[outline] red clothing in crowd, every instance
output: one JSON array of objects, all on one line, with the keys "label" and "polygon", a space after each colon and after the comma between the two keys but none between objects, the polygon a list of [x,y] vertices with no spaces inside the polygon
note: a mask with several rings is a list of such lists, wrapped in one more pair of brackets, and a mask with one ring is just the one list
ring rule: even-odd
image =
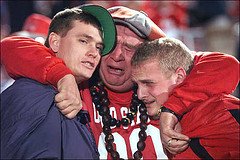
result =
[{"label": "red clothing in crowd", "polygon": [[146,2],[142,2],[141,9],[142,10],[147,13],[151,20],[153,20],[161,29],[166,30],[168,26],[166,25],[169,25],[165,23],[173,23],[174,26],[181,29],[186,29],[188,26],[188,19],[187,8],[188,2],[186,1],[161,1],[144,1]]},{"label": "red clothing in crowd", "polygon": [[[206,138],[206,141],[200,141],[200,144],[209,146],[208,150],[212,157],[222,157],[222,153],[228,153],[233,155],[240,152],[235,152],[239,147],[239,125],[235,119],[230,114],[226,116],[220,116],[225,109],[239,109],[239,100],[225,95],[232,92],[238,83],[239,77],[235,76],[238,71],[231,68],[238,66],[239,64],[233,57],[225,55],[221,53],[197,53],[195,57],[195,64],[194,68],[184,83],[175,90],[164,106],[171,109],[181,116],[186,112],[181,121],[183,132],[191,138]],[[1,44],[1,52],[2,62],[11,76],[18,77],[23,76],[31,78],[44,83],[49,83],[55,85],[60,78],[72,72],[64,66],[64,62],[55,56],[53,52],[34,40],[23,38],[6,38]],[[137,115],[131,125],[131,126],[112,129],[116,146],[121,158],[132,158],[132,155],[137,149],[139,126],[140,119]],[[104,143],[104,135],[102,132],[101,118],[92,103],[91,97],[88,89],[86,88],[80,91],[91,117],[91,125],[98,147],[102,159],[107,159],[107,152]],[[158,129],[158,121],[149,120],[146,132],[148,136],[146,143],[146,147],[143,152],[143,159],[166,159],[163,150],[160,138],[160,133]],[[110,102],[110,111],[113,118],[120,119],[125,116],[128,110],[131,100],[132,91],[125,93],[114,93],[107,89]],[[188,148],[188,150],[176,156],[175,158],[196,157],[191,148]],[[213,141],[219,148],[218,153],[211,152],[212,147],[217,147],[211,145]],[[225,139],[230,134],[231,143],[236,143],[231,146]],[[197,116],[190,116],[193,111]],[[233,150],[232,146],[238,147]],[[222,148],[222,144],[227,146]],[[230,149],[234,152],[229,153]],[[227,122],[226,119],[232,119]],[[205,110],[205,112],[200,111],[198,110]],[[207,62],[211,64],[204,64]],[[201,103],[201,105],[194,105]]]}]

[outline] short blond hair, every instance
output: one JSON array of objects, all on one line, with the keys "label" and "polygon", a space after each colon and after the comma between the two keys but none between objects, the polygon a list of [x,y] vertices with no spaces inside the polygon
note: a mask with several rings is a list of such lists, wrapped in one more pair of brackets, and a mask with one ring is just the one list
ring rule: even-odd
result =
[{"label": "short blond hair", "polygon": [[184,68],[188,75],[191,70],[193,65],[193,61],[194,57],[191,52],[189,48],[179,40],[178,40],[174,38],[170,38],[164,37],[165,38],[160,38],[155,40],[142,43],[137,49],[134,54],[131,61],[131,65],[133,66],[137,66],[141,64],[141,63],[145,61],[152,60],[153,58],[159,60],[159,63],[162,70],[167,73],[169,72],[176,71],[176,69],[180,67]]}]

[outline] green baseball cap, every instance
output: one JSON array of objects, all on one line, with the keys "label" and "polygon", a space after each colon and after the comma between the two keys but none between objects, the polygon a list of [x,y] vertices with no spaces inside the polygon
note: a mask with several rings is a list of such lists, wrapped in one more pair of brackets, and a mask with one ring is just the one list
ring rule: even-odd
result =
[{"label": "green baseball cap", "polygon": [[86,5],[82,5],[78,6],[82,11],[92,15],[93,16],[97,19],[102,27],[103,35],[103,41],[104,47],[101,55],[103,56],[108,54],[109,53],[115,48],[116,42],[116,35],[117,35],[116,31],[116,27],[113,19],[111,15],[106,9],[101,6],[90,4],[84,4]]}]

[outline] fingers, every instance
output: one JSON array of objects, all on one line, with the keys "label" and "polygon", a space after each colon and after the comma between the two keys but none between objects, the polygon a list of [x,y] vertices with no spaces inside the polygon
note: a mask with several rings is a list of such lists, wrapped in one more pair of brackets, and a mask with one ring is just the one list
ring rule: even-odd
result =
[{"label": "fingers", "polygon": [[175,131],[176,130],[170,129],[165,129],[161,128],[161,137],[162,141],[166,146],[168,142],[170,139],[176,139],[178,140],[185,141],[189,142],[190,141],[189,137],[185,135]]},{"label": "fingers", "polygon": [[69,74],[67,75],[66,75],[58,81],[57,86],[57,88],[59,92],[55,97],[55,101],[60,112],[66,116],[66,117],[71,118],[75,117],[77,114],[82,108],[83,103],[78,89],[78,84],[77,84],[74,76],[70,74]]},{"label": "fingers", "polygon": [[75,107],[69,106],[67,108],[60,110],[62,109],[59,109],[62,114],[65,115],[69,114],[70,113],[75,110],[77,109],[73,108]]},{"label": "fingers", "polygon": [[173,139],[169,139],[167,142],[167,146],[170,146]]},{"label": "fingers", "polygon": [[188,147],[190,139],[186,136],[180,133],[178,133],[173,130],[169,130],[166,135],[166,133],[161,133],[161,137],[163,145],[170,153],[175,154],[179,153],[183,151]]},{"label": "fingers", "polygon": [[55,102],[59,103],[65,101],[63,100],[67,100],[67,102],[71,103],[75,103],[76,104],[80,103],[78,99],[78,97],[75,97],[77,96],[71,93],[66,91],[63,91],[59,93],[55,96]]},{"label": "fingers", "polygon": [[189,145],[188,141],[184,141],[175,139],[172,139],[168,140],[167,146],[164,147],[172,154],[177,154],[182,152],[187,149]]},{"label": "fingers", "polygon": [[189,137],[185,135],[180,133],[182,129],[180,124],[177,120],[172,114],[162,112],[160,116],[160,130],[161,134],[160,134],[163,146],[167,150],[172,154],[177,154],[182,152],[187,149],[187,148],[189,145],[189,141],[190,141]]},{"label": "fingers", "polygon": [[[166,139],[166,136],[162,136],[162,141],[163,145],[169,152],[173,154],[177,154],[183,152],[185,150],[186,150],[189,145],[190,140],[187,136],[188,140],[183,140],[175,138],[171,138],[167,137]],[[178,137],[180,136],[173,135],[173,137]],[[169,140],[166,140],[167,139]]]},{"label": "fingers", "polygon": [[82,107],[82,103],[79,102],[78,98],[75,97],[77,96],[67,93],[69,92],[60,92],[62,93],[58,93],[55,97],[55,101],[58,108],[60,112],[68,118],[74,118],[81,109]]},{"label": "fingers", "polygon": [[177,148],[190,144],[189,143],[188,141],[184,141],[176,139],[170,139],[169,141],[168,139],[167,145],[168,147]]},{"label": "fingers", "polygon": [[[80,103],[79,98],[74,95],[67,92],[61,92],[59,93],[55,96],[55,102],[58,103],[59,109],[64,109],[70,105],[74,105],[76,106],[81,105],[79,106],[82,107],[82,103]],[[81,108],[79,108],[79,109],[80,110]]]},{"label": "fingers", "polygon": [[71,119],[75,117],[78,113],[80,111],[76,110],[74,110],[69,113],[64,115],[68,118]]},{"label": "fingers", "polygon": [[174,131],[175,130],[171,130],[170,132],[169,130],[169,137],[172,137],[170,138],[184,141],[189,141],[190,140],[188,136],[182,134]]},{"label": "fingers", "polygon": [[[56,104],[59,109],[60,112],[68,118],[72,119],[73,118],[75,117],[80,110],[81,108],[79,106],[71,105],[64,105],[60,103],[58,103]],[[61,108],[63,109],[60,109]]]}]

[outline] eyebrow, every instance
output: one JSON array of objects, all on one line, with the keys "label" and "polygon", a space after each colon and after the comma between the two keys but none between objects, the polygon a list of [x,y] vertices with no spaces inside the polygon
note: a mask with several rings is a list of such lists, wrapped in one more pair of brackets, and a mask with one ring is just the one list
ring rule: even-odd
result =
[{"label": "eyebrow", "polygon": [[133,77],[132,80],[132,82],[136,83],[138,81],[142,83],[153,83],[155,81],[148,79],[144,79],[140,80],[142,79],[136,81]]},{"label": "eyebrow", "polygon": [[[84,37],[91,40],[93,40],[95,39],[91,36],[85,33],[78,36],[83,37]],[[101,42],[96,43],[99,44],[103,46],[104,48],[104,44],[103,41]]]},{"label": "eyebrow", "polygon": [[140,80],[140,82],[145,83],[151,83],[155,81],[148,79],[143,79],[145,80]]},{"label": "eyebrow", "polygon": [[123,44],[130,48],[135,49],[136,49],[138,45],[133,45],[127,42],[122,42]]}]

